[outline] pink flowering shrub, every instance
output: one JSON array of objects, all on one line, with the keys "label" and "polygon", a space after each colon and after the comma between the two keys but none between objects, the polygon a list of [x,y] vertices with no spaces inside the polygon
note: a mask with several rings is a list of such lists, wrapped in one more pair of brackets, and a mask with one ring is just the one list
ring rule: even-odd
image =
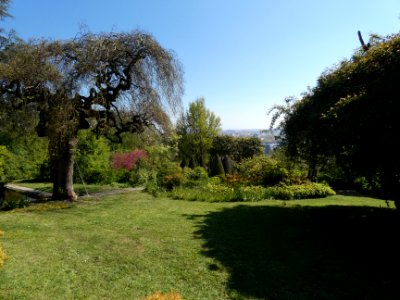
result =
[{"label": "pink flowering shrub", "polygon": [[112,165],[113,169],[121,169],[129,171],[131,171],[134,167],[137,161],[141,159],[146,159],[148,156],[147,152],[143,150],[137,149],[127,153],[117,153],[113,155],[112,160]]}]

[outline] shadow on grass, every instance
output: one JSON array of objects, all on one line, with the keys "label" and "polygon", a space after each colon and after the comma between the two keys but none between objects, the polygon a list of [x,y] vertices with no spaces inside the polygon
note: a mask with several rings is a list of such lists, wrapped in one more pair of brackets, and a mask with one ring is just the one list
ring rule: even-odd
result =
[{"label": "shadow on grass", "polygon": [[400,299],[400,248],[398,244],[400,216],[393,210],[362,207],[343,207],[339,206],[286,208],[282,207],[248,206],[243,205],[211,213],[201,218],[196,236],[204,240],[204,254],[218,260],[220,266],[211,265],[210,270],[226,269],[230,275],[228,286],[232,298],[289,299]]}]

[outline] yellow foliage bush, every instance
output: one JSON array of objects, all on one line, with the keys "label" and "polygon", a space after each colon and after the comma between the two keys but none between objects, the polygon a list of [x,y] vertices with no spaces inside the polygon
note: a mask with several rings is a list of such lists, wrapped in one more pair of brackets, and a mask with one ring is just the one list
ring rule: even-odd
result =
[{"label": "yellow foliage bush", "polygon": [[183,300],[183,299],[179,293],[173,292],[164,294],[159,292],[157,292],[144,298],[143,300]]}]

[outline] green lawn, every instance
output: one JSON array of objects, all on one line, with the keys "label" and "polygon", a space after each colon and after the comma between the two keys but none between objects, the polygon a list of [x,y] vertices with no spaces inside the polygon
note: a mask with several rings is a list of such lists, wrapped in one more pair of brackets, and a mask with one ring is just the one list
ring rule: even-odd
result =
[{"label": "green lawn", "polygon": [[0,213],[0,230],[5,232],[0,242],[9,258],[0,271],[0,299],[140,299],[157,291],[165,292],[176,291],[185,299],[400,299],[400,272],[399,246],[395,244],[399,231],[399,217],[393,209],[386,208],[385,201],[368,198],[336,196],[324,199],[289,201],[265,201],[253,203],[221,203],[189,202],[152,197],[140,192],[110,196],[100,199],[83,201],[73,205],[62,203],[40,204],[23,209]]}]

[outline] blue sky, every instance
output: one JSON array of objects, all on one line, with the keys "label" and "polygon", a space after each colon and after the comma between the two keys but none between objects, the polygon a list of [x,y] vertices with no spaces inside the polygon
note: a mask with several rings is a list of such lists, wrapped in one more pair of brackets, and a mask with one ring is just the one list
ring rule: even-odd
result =
[{"label": "blue sky", "polygon": [[224,129],[260,129],[269,127],[268,110],[275,104],[280,104],[286,96],[299,96],[310,86],[314,86],[317,78],[322,72],[344,58],[348,58],[359,45],[357,30],[361,30],[366,40],[370,33],[386,35],[400,32],[400,0],[394,0],[230,0],[31,0],[12,0],[10,12],[15,18],[3,20],[1,27],[14,28],[22,38],[40,38],[63,39],[73,38],[79,31],[80,25],[85,24],[92,32],[119,31],[130,31],[138,28],[152,34],[164,48],[173,50],[182,64],[185,72],[185,91],[183,102],[185,106],[199,97],[204,97],[208,108],[221,118]]}]

